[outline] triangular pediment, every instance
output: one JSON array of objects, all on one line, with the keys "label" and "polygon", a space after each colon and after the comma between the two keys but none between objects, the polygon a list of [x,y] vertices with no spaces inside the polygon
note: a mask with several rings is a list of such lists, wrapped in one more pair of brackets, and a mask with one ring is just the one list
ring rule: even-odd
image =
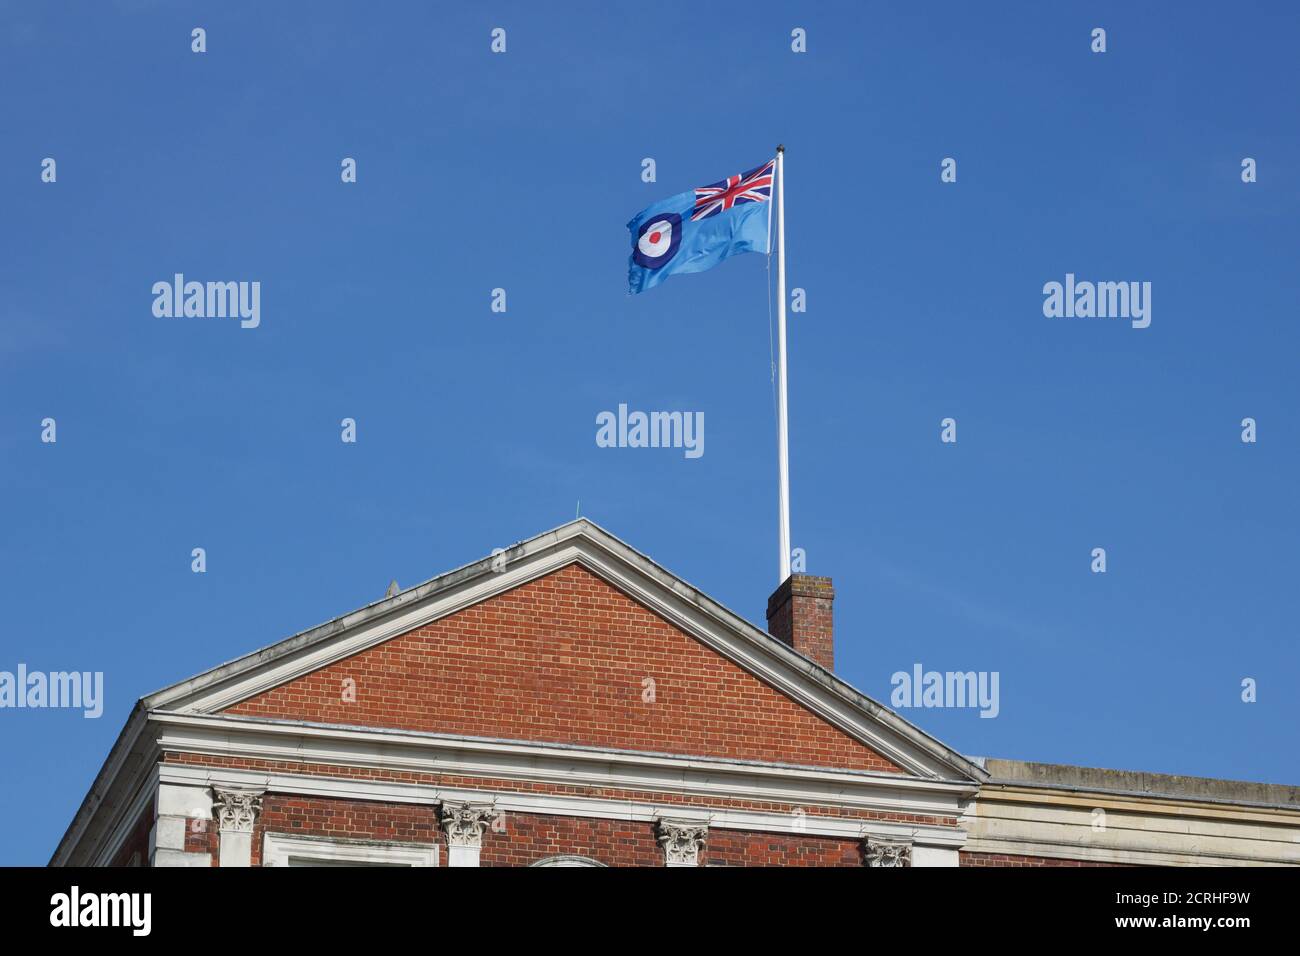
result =
[{"label": "triangular pediment", "polygon": [[142,702],[151,711],[261,718],[522,740],[885,772],[943,780],[979,780],[980,768],[717,603],[589,521],[579,520],[151,695]]}]

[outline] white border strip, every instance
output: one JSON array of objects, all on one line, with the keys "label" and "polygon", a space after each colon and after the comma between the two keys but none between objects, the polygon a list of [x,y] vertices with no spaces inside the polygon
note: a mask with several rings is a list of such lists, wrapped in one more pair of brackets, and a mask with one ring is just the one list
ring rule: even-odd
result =
[{"label": "white border strip", "polygon": [[150,719],[160,725],[159,746],[163,751],[248,759],[325,764],[355,768],[497,778],[567,787],[579,786],[683,794],[700,797],[746,799],[803,806],[827,806],[874,811],[957,817],[977,790],[975,784],[922,780],[898,774],[791,767],[628,752],[561,748],[537,744],[267,722],[220,717],[154,713]]},{"label": "white border strip", "polygon": [[956,849],[965,845],[966,831],[934,826],[805,814],[703,809],[677,805],[556,795],[469,790],[418,784],[395,783],[165,764],[161,771],[162,782],[174,784],[264,788],[269,792],[325,798],[431,805],[445,800],[492,803],[496,811],[652,822],[662,817],[701,822],[715,828],[857,839],[868,835],[910,839],[916,844]]}]

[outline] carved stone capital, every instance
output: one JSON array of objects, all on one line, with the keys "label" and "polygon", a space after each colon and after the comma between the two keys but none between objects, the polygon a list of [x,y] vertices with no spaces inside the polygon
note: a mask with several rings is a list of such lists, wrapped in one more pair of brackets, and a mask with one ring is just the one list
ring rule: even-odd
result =
[{"label": "carved stone capital", "polygon": [[869,867],[911,867],[911,840],[868,836],[864,838],[865,865]]},{"label": "carved stone capital", "polygon": [[230,789],[214,787],[213,808],[218,821],[220,832],[231,832],[252,833],[255,820],[261,809],[262,801],[265,791]]},{"label": "carved stone capital", "polygon": [[483,833],[491,822],[494,812],[492,804],[461,801],[444,801],[440,808],[440,822],[447,836],[449,847],[481,847]]},{"label": "carved stone capital", "polygon": [[670,866],[696,866],[707,836],[707,825],[698,822],[665,818],[660,818],[656,821],[659,841],[664,847],[666,856],[666,864]]}]

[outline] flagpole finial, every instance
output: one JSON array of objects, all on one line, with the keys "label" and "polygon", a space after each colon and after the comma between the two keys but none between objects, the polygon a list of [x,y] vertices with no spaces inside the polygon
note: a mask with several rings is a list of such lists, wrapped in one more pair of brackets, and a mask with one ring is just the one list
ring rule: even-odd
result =
[{"label": "flagpole finial", "polygon": [[784,145],[782,144],[778,144],[777,148],[776,148],[778,153],[783,153],[784,151]]}]

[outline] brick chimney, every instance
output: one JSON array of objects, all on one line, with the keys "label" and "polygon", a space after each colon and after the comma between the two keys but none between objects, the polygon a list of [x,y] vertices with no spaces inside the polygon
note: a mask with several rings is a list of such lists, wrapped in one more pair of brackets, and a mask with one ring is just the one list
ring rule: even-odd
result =
[{"label": "brick chimney", "polygon": [[833,632],[833,609],[834,591],[831,578],[793,573],[769,598],[767,608],[768,630],[770,634],[829,671],[833,671],[834,659]]}]

